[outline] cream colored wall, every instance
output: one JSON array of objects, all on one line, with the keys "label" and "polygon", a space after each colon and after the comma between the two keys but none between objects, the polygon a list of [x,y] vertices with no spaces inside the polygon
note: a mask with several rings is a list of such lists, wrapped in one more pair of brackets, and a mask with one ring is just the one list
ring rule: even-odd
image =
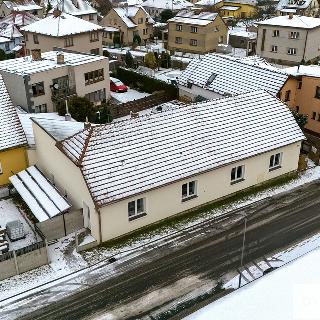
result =
[{"label": "cream colored wall", "polygon": [[27,153],[28,165],[31,166],[35,165],[37,162],[37,158],[36,151],[35,147],[28,147],[26,151],[27,151]]},{"label": "cream colored wall", "polygon": [[26,41],[26,49],[31,51],[33,49],[41,49],[42,52],[52,51],[54,47],[60,47],[79,52],[90,53],[91,50],[98,48],[101,55],[102,53],[102,31],[99,31],[99,41],[90,42],[90,33],[84,33],[73,35],[73,41],[74,45],[72,46],[65,47],[64,37],[55,37],[47,36],[39,34],[38,35],[39,44],[34,44],[33,37],[32,33],[27,32],[28,36],[28,41]]},{"label": "cream colored wall", "polygon": [[307,42],[306,47],[304,60],[307,61],[308,61],[315,58],[320,56],[320,36],[319,38],[320,32],[320,27],[313,29],[308,31]]},{"label": "cream colored wall", "polygon": [[[147,16],[145,12],[141,9],[139,9],[135,17],[132,18],[132,19],[137,26],[133,29],[132,30],[132,39],[128,39],[132,41],[133,43],[133,31],[138,31],[140,37],[143,43],[144,40],[149,40],[151,35],[153,34],[153,25],[151,24],[147,24],[146,21]],[[138,23],[139,18],[141,18],[143,19],[143,23],[141,24]],[[147,34],[144,35],[143,33],[143,29],[148,29],[147,32],[148,30]]]},{"label": "cream colored wall", "polygon": [[[297,169],[300,150],[300,142],[299,142],[258,156],[199,175],[195,177],[171,184],[167,186],[112,204],[101,209],[102,229],[103,241],[109,240],[171,216],[244,189],[266,181]],[[127,208],[128,202],[144,197],[146,201],[146,216],[129,222]],[[188,201],[181,202],[181,188],[182,184],[193,180],[197,180],[197,191],[198,197]],[[231,185],[230,180],[231,169],[237,165],[245,165],[245,181]],[[269,160],[271,155],[279,152],[283,152],[282,165],[280,169],[269,172]]]},{"label": "cream colored wall", "polygon": [[72,205],[72,210],[83,209],[83,202],[85,202],[90,209],[91,215],[91,220],[92,234],[99,242],[99,237],[98,216],[83,177],[79,168],[61,152],[58,149],[55,145],[56,141],[52,138],[41,128],[37,124],[33,123],[33,128],[36,145],[36,150],[37,164],[39,167],[50,180],[52,174],[56,185],[64,194],[65,190]]}]

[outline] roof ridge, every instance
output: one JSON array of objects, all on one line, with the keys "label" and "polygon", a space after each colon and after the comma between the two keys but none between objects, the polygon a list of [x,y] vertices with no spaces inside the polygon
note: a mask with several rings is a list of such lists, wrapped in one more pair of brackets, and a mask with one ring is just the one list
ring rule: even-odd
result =
[{"label": "roof ridge", "polygon": [[[79,158],[77,162],[77,166],[81,166],[82,164],[83,159],[84,157],[89,144],[91,136],[92,136],[94,126],[90,125],[89,131],[84,143],[82,151]],[[84,130],[88,130],[87,128]]]}]

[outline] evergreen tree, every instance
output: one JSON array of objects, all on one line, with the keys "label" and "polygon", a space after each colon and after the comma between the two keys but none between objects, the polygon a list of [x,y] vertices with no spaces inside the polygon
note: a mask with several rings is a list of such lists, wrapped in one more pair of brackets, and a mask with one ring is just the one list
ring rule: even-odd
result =
[{"label": "evergreen tree", "polygon": [[173,14],[172,10],[168,9],[163,10],[160,14],[160,21],[164,23],[168,21],[166,20],[168,20],[174,17],[174,12]]},{"label": "evergreen tree", "polygon": [[129,68],[133,68],[134,64],[134,60],[131,53],[129,52],[131,51],[127,51],[125,57],[125,62],[127,67]]}]

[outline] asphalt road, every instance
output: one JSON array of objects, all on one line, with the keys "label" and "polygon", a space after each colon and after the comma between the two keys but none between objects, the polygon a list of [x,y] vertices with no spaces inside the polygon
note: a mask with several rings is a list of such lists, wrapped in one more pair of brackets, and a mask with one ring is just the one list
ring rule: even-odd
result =
[{"label": "asphalt road", "polygon": [[[93,315],[106,310],[111,310],[121,305],[126,305],[143,297],[148,293],[160,288],[164,288],[177,281],[186,277],[199,276],[206,279],[218,279],[229,270],[235,270],[240,264],[240,259],[242,239],[243,221],[241,217],[228,227],[218,229],[209,222],[197,227],[190,232],[190,242],[186,241],[181,245],[164,247],[160,249],[157,255],[150,257],[151,253],[146,253],[139,263],[134,263],[130,269],[123,273],[95,284],[77,293],[54,302],[44,302],[43,307],[19,318],[25,320],[29,319],[64,320],[94,319]],[[282,195],[265,200],[232,213],[233,215],[244,214],[248,215],[248,230],[246,236],[245,263],[258,258],[303,239],[308,235],[320,231],[320,182],[314,182]],[[151,312],[147,308],[137,315],[133,310],[129,316],[124,314],[118,319],[139,319]],[[194,238],[191,235],[198,231],[202,236]],[[155,305],[150,305],[150,309],[154,309]],[[184,238],[188,239],[187,231]]]}]

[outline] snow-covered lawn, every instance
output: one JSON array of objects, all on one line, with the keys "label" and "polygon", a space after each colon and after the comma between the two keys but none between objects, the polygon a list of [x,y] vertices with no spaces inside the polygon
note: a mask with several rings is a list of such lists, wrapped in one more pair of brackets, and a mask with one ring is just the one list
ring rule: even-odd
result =
[{"label": "snow-covered lawn", "polygon": [[0,225],[3,229],[8,222],[19,220],[23,225],[26,236],[25,238],[12,242],[8,239],[9,241],[9,250],[16,250],[23,247],[27,246],[33,243],[37,242],[36,234],[27,222],[11,199],[7,199],[5,200],[0,200]]},{"label": "snow-covered lawn", "polygon": [[[41,267],[35,270],[4,280],[0,282],[0,300],[6,298],[23,291],[56,279],[109,258],[116,254],[120,254],[119,258],[123,259],[127,255],[134,253],[138,254],[144,248],[149,245],[149,249],[156,245],[156,242],[167,237],[180,230],[199,223],[215,216],[219,216],[252,203],[277,194],[281,192],[288,191],[296,187],[320,178],[320,167],[309,168],[309,169],[299,175],[299,177],[284,185],[279,187],[270,188],[255,195],[229,204],[221,208],[215,209],[209,212],[205,212],[193,220],[185,222],[159,230],[153,231],[135,238],[131,241],[117,247],[94,249],[81,255],[76,252],[74,246],[74,234],[61,239],[55,244],[49,246],[50,265]],[[320,247],[320,235],[317,235],[314,241],[312,240],[308,241],[304,249],[299,246],[299,251],[286,250],[281,257],[282,261],[281,264],[295,257],[311,248]],[[228,284],[232,288],[232,282]],[[234,281],[237,281],[235,277]]]},{"label": "snow-covered lawn", "polygon": [[111,97],[118,101],[120,103],[124,103],[135,100],[143,98],[149,96],[150,94],[144,92],[140,92],[136,90],[130,88],[129,87],[127,92],[118,93],[114,92],[111,92]]},{"label": "snow-covered lawn", "polygon": [[[276,270],[260,279],[245,286],[214,302],[185,318],[185,320],[206,320],[210,319],[229,320],[245,320],[250,319],[269,320],[273,319],[290,320],[319,320],[319,305],[320,275],[319,271],[320,257],[320,249],[318,249]],[[316,241],[319,246],[319,234]]]}]

